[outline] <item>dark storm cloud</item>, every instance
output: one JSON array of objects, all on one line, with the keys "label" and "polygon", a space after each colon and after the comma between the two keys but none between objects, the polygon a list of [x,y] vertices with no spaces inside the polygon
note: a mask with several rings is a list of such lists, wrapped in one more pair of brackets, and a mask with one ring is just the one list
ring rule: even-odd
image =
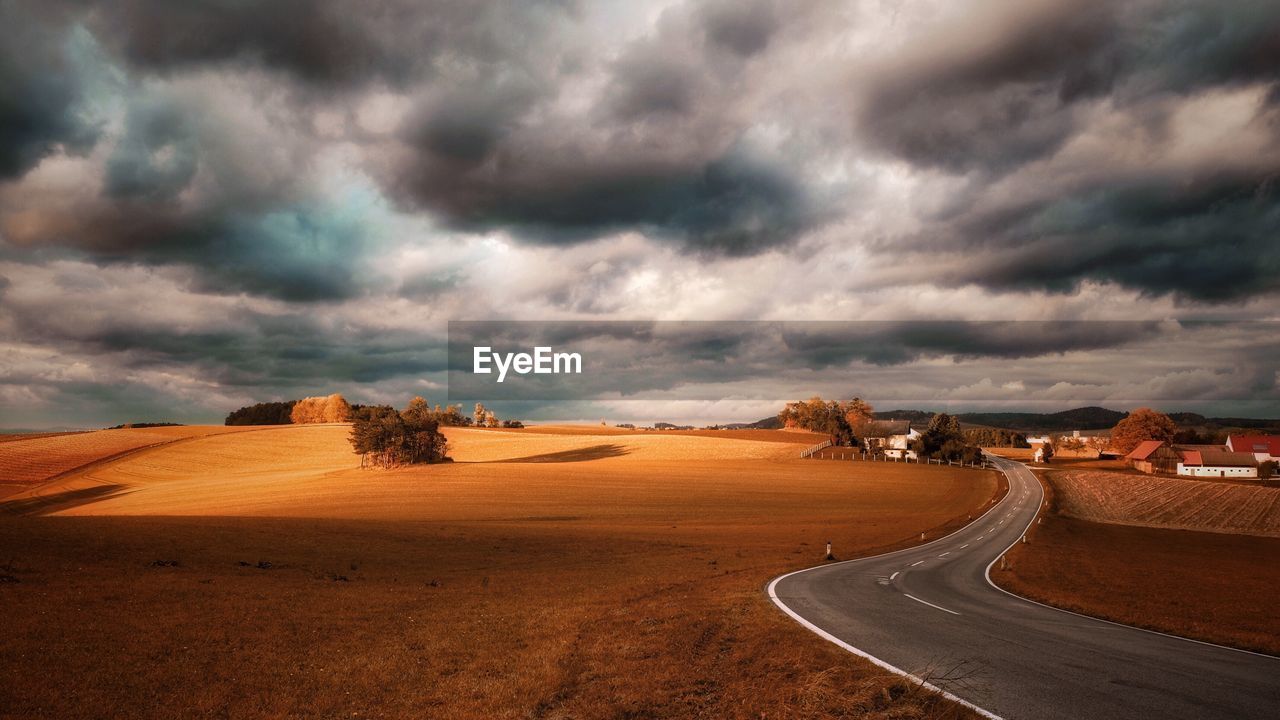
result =
[{"label": "dark storm cloud", "polygon": [[[975,283],[989,289],[1072,292],[1084,281],[1112,283],[1147,294],[1213,302],[1235,301],[1280,290],[1280,251],[1274,241],[1280,210],[1274,179],[1280,174],[1280,115],[1274,105],[1280,83],[1280,4],[1251,0],[1216,3],[1174,2],[993,4],[943,35],[922,39],[872,85],[859,116],[861,128],[878,147],[918,165],[969,176],[969,186],[951,197],[916,236],[884,244],[886,254],[912,248],[943,284]],[[1159,161],[1178,141],[1171,122],[1176,111],[1206,94],[1260,85],[1268,89],[1251,124],[1270,146],[1246,167],[1209,156],[1163,170]],[[1084,132],[1114,147],[1114,158],[1099,154],[1084,173],[1078,162],[1056,169],[1053,155]],[[1138,129],[1151,157],[1144,168],[1125,164],[1124,138],[1108,138],[1096,128],[1100,117]],[[1027,181],[1000,179],[1027,172]],[[1029,171],[1031,162],[1048,164]]]},{"label": "dark storm cloud", "polygon": [[21,2],[2,2],[0,6],[0,166],[0,181],[18,178],[60,147],[71,154],[88,151],[97,139],[99,127],[88,115],[84,105],[85,83],[76,53],[88,49],[56,13],[37,11]]},{"label": "dark storm cloud", "polygon": [[244,292],[303,302],[356,297],[372,279],[365,260],[372,241],[358,210],[333,199],[320,199],[307,181],[310,145],[299,140],[280,140],[255,128],[242,128],[211,99],[157,92],[129,95],[123,133],[105,159],[99,194],[47,203],[27,201],[20,187],[2,201],[7,212],[3,224],[7,240],[23,247],[63,246],[103,263],[182,264],[197,269],[195,290],[231,293]]},{"label": "dark storm cloud", "polygon": [[1000,288],[1070,290],[1084,278],[1107,280],[1151,294],[1171,293],[1208,302],[1236,300],[1280,290],[1280,248],[1275,241],[1280,222],[1280,192],[1276,187],[1279,168],[1259,173],[1224,173],[1189,179],[1148,178],[1091,189],[1011,211],[952,218],[964,234],[948,241],[967,246],[972,238],[983,238],[995,253],[977,255],[952,273],[949,279]]},{"label": "dark storm cloud", "polygon": [[574,12],[574,3],[555,0],[513,3],[448,0],[372,0],[356,3],[339,0],[273,0],[269,2],[244,2],[240,0],[201,0],[175,3],[164,0],[131,0],[95,6],[86,18],[87,25],[135,69],[163,74],[212,66],[262,67],[287,74],[315,88],[351,87],[374,81],[402,87],[433,73],[440,58],[501,62],[509,51],[523,42],[522,34],[543,32],[547,23]]},{"label": "dark storm cloud", "polygon": [[164,201],[172,199],[186,188],[196,173],[198,152],[188,118],[180,109],[172,105],[143,100],[130,108],[126,123],[128,131],[114,149],[106,164],[105,193],[114,198],[141,198]]},{"label": "dark storm cloud", "polygon": [[[131,295],[98,291],[98,307],[83,308],[71,292],[37,305],[18,300],[7,304],[4,315],[26,341],[53,348],[69,356],[112,357],[130,371],[183,367],[188,374],[227,388],[292,387],[323,387],[334,382],[375,383],[394,378],[417,377],[445,370],[444,345],[427,331],[387,333],[351,326],[333,326],[323,316],[302,308],[283,314],[261,312],[238,304],[228,305],[234,316],[217,323],[201,322],[192,327],[139,320],[128,312]],[[83,287],[76,275],[59,284]]]},{"label": "dark storm cloud", "polygon": [[767,47],[772,37],[780,27],[779,10],[771,0],[707,2],[698,11],[707,36],[711,42],[744,57],[755,55]]},{"label": "dark storm cloud", "polygon": [[1054,2],[988,2],[984,11],[968,13],[962,21],[908,45],[901,58],[882,67],[867,92],[857,118],[862,129],[880,148],[917,164],[955,171],[981,170],[999,173],[1053,153],[1080,128],[1078,105],[1104,96],[1123,108],[1160,93],[1187,94],[1208,87],[1266,81],[1275,88],[1280,69],[1280,6],[1266,0],[1229,0],[1220,3],[1140,1],[1120,4],[1101,0]]},{"label": "dark storm cloud", "polygon": [[367,238],[356,220],[338,214],[330,207],[306,203],[257,212],[241,212],[224,207],[190,211],[138,201],[108,204],[75,219],[75,223],[51,227],[50,231],[68,233],[65,243],[77,249],[73,256],[86,256],[101,264],[136,263],[157,266],[180,264],[198,268],[191,290],[233,294],[241,292],[299,302],[345,299],[359,295],[373,278],[362,257]]},{"label": "dark storm cloud", "polygon": [[559,114],[555,108],[567,83],[581,79],[574,71],[533,62],[514,68],[486,83],[463,83],[433,92],[401,132],[406,147],[391,164],[387,184],[405,206],[430,210],[460,229],[507,228],[520,240],[551,244],[574,244],[619,231],[638,231],[681,248],[705,254],[743,256],[790,244],[830,216],[792,163],[775,153],[764,152],[744,140],[747,124],[732,117],[750,57],[764,52],[782,23],[767,2],[743,6],[687,4],[664,11],[652,32],[627,42],[602,68],[609,82],[585,116]]},{"label": "dark storm cloud", "polygon": [[1156,322],[1062,321],[979,322],[932,321],[795,323],[784,332],[783,341],[796,360],[814,369],[845,365],[855,361],[878,365],[902,365],[925,359],[949,357],[959,360],[1035,358],[1067,352],[1110,349],[1156,336],[1169,330]]},{"label": "dark storm cloud", "polygon": [[[112,87],[112,101],[124,106],[123,129],[101,164],[101,195],[49,201],[15,185],[0,200],[4,238],[19,247],[70,246],[105,263],[184,264],[198,270],[197,290],[257,294],[302,302],[356,297],[377,279],[369,272],[373,222],[320,191],[312,161],[326,146],[310,132],[313,112],[376,87],[405,88],[458,71],[469,87],[504,88],[499,76],[524,64],[556,26],[574,13],[569,3],[378,2],[355,5],[343,2],[133,2],[104,4],[52,3],[43,12],[18,12],[23,4],[6,4],[0,76],[6,91],[0,101],[0,178],[18,178],[59,147],[72,152],[89,148],[96,128],[79,120],[84,93],[71,50],[73,39],[117,62],[127,80]],[[471,103],[459,96],[445,97],[418,139],[429,150],[458,163],[483,156],[500,135],[504,101],[520,103],[528,91],[517,87],[514,101],[498,97]],[[222,74],[203,76],[208,95],[191,91],[192,76],[210,70]],[[243,103],[270,103],[256,118]],[[270,70],[268,79],[254,77],[254,68]]]},{"label": "dark storm cloud", "polygon": [[546,243],[574,243],[611,231],[638,229],[677,240],[692,249],[730,255],[749,255],[787,242],[818,221],[819,217],[798,182],[770,165],[735,152],[707,163],[691,167],[637,162],[617,165],[582,166],[544,175],[532,167],[525,178],[497,178],[483,172],[471,177],[452,175],[435,165],[416,178],[415,191],[427,196],[459,226],[477,228],[519,226],[527,238]]},{"label": "dark storm cloud", "polygon": [[[556,397],[580,399],[619,394],[625,396],[695,385],[774,380],[799,373],[848,372],[855,368],[907,367],[921,361],[947,359],[959,364],[1022,360],[1044,362],[1066,353],[1113,353],[1155,339],[1184,346],[1189,333],[1176,323],[1147,322],[1063,321],[994,322],[926,321],[883,322],[867,321],[767,322],[750,321],[598,322],[494,322],[450,322],[449,331],[450,394],[453,399],[537,400]],[[500,353],[529,352],[534,346],[546,346],[560,352],[579,352],[583,358],[583,375],[532,377],[498,387],[491,376],[472,374],[474,347],[487,346]]]}]

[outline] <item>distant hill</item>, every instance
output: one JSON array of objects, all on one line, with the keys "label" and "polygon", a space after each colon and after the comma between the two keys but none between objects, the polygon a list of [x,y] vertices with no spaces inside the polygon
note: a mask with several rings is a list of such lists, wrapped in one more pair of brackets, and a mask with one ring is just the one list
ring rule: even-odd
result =
[{"label": "distant hill", "polygon": [[721,428],[730,430],[753,429],[770,429],[768,430],[782,429],[783,425],[777,416],[772,416],[749,423],[733,423],[720,426]]},{"label": "distant hill", "polygon": [[[1051,413],[1007,412],[968,412],[955,414],[963,425],[1001,428],[1026,432],[1043,432],[1110,429],[1129,413],[1096,406],[1089,406]],[[1280,431],[1280,419],[1222,418],[1210,417],[1188,412],[1174,412],[1169,415],[1180,427],[1215,430],[1248,429]],[[896,409],[887,411],[877,411],[874,416],[879,420],[908,420],[923,427],[933,416],[934,411],[911,409]],[[726,426],[732,428],[776,429],[782,427],[775,416],[751,423]]]}]

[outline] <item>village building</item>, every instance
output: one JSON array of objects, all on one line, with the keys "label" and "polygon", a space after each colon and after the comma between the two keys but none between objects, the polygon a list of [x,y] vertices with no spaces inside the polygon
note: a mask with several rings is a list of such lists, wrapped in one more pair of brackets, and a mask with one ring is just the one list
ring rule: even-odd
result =
[{"label": "village building", "polygon": [[1183,461],[1181,455],[1164,441],[1154,440],[1148,440],[1140,443],[1135,449],[1125,456],[1125,463],[1143,473],[1165,473],[1172,474],[1176,472],[1178,464]]},{"label": "village building", "polygon": [[920,432],[912,427],[910,421],[882,421],[874,424],[873,428],[864,439],[867,451],[873,453],[883,453],[887,458],[913,460],[917,459],[917,453],[911,449],[912,442],[921,436]]},{"label": "village building", "polygon": [[1207,449],[1180,449],[1181,460],[1177,465],[1177,475],[1189,477],[1235,478],[1258,478],[1258,461],[1252,452],[1235,452],[1221,448]]},{"label": "village building", "polygon": [[1233,452],[1248,453],[1252,454],[1257,462],[1280,461],[1280,435],[1229,435],[1227,440],[1226,447]]}]

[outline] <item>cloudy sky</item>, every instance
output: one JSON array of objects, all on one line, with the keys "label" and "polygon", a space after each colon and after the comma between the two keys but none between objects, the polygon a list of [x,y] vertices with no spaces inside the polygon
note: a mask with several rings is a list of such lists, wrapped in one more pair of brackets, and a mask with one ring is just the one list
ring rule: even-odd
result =
[{"label": "cloudy sky", "polygon": [[[339,391],[356,401],[402,403],[413,393],[444,399],[448,320],[881,321],[894,352],[822,351],[799,339],[712,370],[676,361],[666,381],[600,390],[598,403],[538,409],[545,417],[697,421],[751,420],[771,413],[779,401],[816,393],[869,396],[882,406],[1057,409],[1096,403],[1277,417],[1280,301],[1280,8],[1273,0],[927,2],[734,0],[655,2],[421,0],[223,2],[0,0],[0,427],[91,426],[136,420],[215,421],[243,403]],[[1069,326],[1007,324],[1001,333],[949,331],[920,321],[1074,321]]]}]

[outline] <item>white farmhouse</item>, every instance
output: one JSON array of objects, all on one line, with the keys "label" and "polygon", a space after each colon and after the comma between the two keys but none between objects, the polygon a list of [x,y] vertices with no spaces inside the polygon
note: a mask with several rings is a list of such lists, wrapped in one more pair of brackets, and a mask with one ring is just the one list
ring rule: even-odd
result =
[{"label": "white farmhouse", "polygon": [[888,437],[885,453],[886,457],[898,459],[916,460],[918,456],[915,450],[910,449],[912,441],[921,437],[921,433],[913,428],[908,423],[904,432],[899,434],[893,434]]},{"label": "white farmhouse", "polygon": [[1177,464],[1177,474],[1181,476],[1207,478],[1224,478],[1245,479],[1258,477],[1258,462],[1252,453],[1204,449],[1206,450],[1178,450],[1183,460]]}]

